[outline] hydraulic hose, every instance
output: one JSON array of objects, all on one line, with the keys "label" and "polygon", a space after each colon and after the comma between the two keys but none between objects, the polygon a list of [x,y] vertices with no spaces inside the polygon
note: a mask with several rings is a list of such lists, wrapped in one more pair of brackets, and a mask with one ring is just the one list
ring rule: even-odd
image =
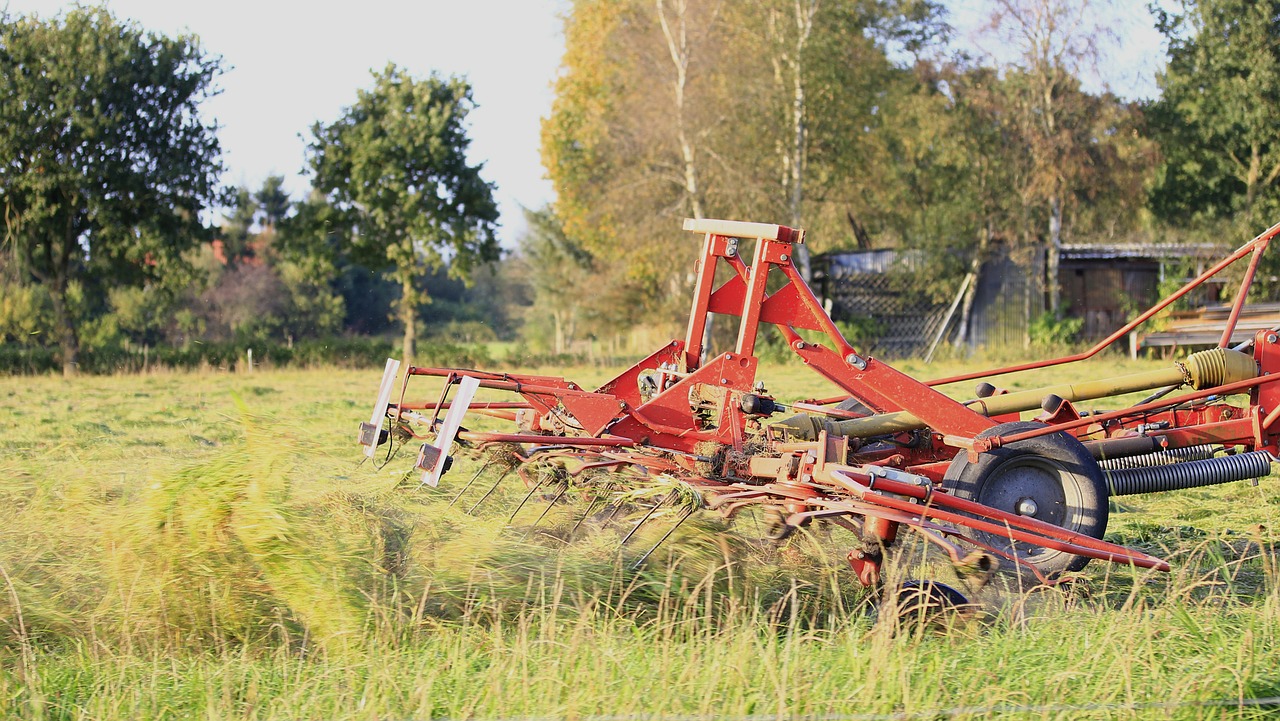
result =
[{"label": "hydraulic hose", "polygon": [[1155,467],[1103,471],[1111,496],[1131,495],[1201,487],[1248,479],[1265,477],[1270,474],[1273,457],[1268,451],[1255,451],[1241,454],[1179,463]]}]

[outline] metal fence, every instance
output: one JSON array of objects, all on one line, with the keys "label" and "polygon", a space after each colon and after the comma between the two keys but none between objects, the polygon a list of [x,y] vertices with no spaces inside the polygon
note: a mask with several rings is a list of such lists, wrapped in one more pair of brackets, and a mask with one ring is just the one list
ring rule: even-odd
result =
[{"label": "metal fence", "polygon": [[[903,287],[894,270],[910,272],[914,259],[890,250],[876,250],[825,255],[817,260],[818,286],[834,320],[848,322],[869,333],[856,344],[882,355],[904,356],[925,354],[947,316],[948,304],[933,301],[917,289]],[[1045,311],[1044,288],[1037,275],[1026,269],[1043,267],[1043,249],[1012,250],[998,246],[983,267],[975,293],[965,343],[969,347],[1025,347],[1029,342],[1030,321]],[[944,341],[956,339],[961,318],[958,310],[949,322]],[[935,282],[921,274],[919,283]]]},{"label": "metal fence", "polygon": [[860,337],[849,339],[863,351],[892,356],[920,355],[926,351],[945,316],[947,306],[929,300],[926,295],[902,286],[899,278],[895,278],[893,270],[910,268],[912,258],[902,258],[892,249],[828,255],[820,260],[818,286],[833,320],[850,324],[861,331]]},{"label": "metal fence", "polygon": [[983,266],[975,294],[966,341],[969,348],[1022,348],[1029,345],[1029,327],[1032,319],[1044,313],[1046,309],[1043,285],[1037,274],[1027,272],[1027,268],[1043,268],[1043,249],[1033,249],[1022,252],[1030,257],[1024,258],[1001,248]]}]

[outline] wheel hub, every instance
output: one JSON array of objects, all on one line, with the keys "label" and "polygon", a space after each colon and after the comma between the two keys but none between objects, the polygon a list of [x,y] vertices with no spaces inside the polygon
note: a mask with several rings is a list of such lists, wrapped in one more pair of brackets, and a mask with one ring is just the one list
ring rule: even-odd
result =
[{"label": "wheel hub", "polygon": [[984,485],[977,500],[982,503],[1020,516],[1037,518],[1055,525],[1063,525],[1068,522],[1067,496],[1061,480],[1062,470],[1054,461],[1033,456],[1025,456],[1013,460],[999,467]]}]

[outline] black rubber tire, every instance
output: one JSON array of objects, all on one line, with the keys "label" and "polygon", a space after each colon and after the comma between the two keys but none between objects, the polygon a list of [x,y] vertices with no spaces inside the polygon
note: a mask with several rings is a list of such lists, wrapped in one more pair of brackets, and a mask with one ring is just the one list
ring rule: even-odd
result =
[{"label": "black rubber tire", "polygon": [[[968,451],[962,451],[951,461],[942,484],[957,497],[977,502],[1011,513],[1019,513],[1018,507],[1025,498],[1033,501],[1036,508],[1032,517],[1099,539],[1104,535],[1108,520],[1108,493],[1103,474],[1095,459],[1076,438],[1062,431],[1012,443],[981,454],[977,462],[969,462]],[[1083,569],[1090,559],[1061,551],[1014,543],[1006,536],[974,531],[974,538],[1028,561],[1048,577]],[[978,438],[1011,434],[1046,427],[1040,422],[1017,421],[1000,424],[979,434]]]},{"label": "black rubber tire", "polygon": [[952,612],[969,605],[969,601],[963,594],[950,586],[936,581],[918,580],[908,580],[898,586],[896,596],[896,618],[899,628],[906,630],[945,623]]}]

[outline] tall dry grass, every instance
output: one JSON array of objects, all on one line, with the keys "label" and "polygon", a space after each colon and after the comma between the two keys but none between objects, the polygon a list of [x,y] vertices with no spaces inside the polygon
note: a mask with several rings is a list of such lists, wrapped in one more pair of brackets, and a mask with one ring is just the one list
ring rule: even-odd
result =
[{"label": "tall dry grass", "polygon": [[[947,628],[895,628],[842,566],[848,539],[816,526],[779,545],[763,542],[750,514],[730,524],[696,514],[637,570],[634,563],[680,516],[676,509],[654,518],[621,550],[618,543],[644,509],[597,513],[570,533],[595,488],[573,488],[578,504],[557,504],[533,527],[549,500],[539,493],[509,522],[526,489],[512,475],[474,516],[466,512],[498,475],[485,474],[459,503],[449,504],[475,466],[463,460],[440,490],[418,488],[405,459],[384,468],[354,467],[355,452],[345,452],[357,406],[319,374],[245,379],[240,408],[218,393],[198,413],[177,413],[194,381],[177,376],[169,392],[106,381],[83,392],[72,415],[52,411],[8,436],[0,475],[0,718],[385,718],[625,715],[780,716],[863,713],[931,713],[964,707],[1032,718],[1263,717],[1268,707],[1202,704],[1280,695],[1280,582],[1274,481],[1200,490],[1162,502],[1135,498],[1114,509],[1114,539],[1167,555],[1176,567],[1171,575],[1093,564],[1083,582],[1059,589],[1031,589],[1008,577],[977,594],[980,610],[956,616]],[[893,573],[955,580],[917,545],[905,545]],[[147,406],[106,418],[92,411],[122,404],[121,392],[148,393]],[[309,382],[331,393],[299,399],[296,386]]]}]

